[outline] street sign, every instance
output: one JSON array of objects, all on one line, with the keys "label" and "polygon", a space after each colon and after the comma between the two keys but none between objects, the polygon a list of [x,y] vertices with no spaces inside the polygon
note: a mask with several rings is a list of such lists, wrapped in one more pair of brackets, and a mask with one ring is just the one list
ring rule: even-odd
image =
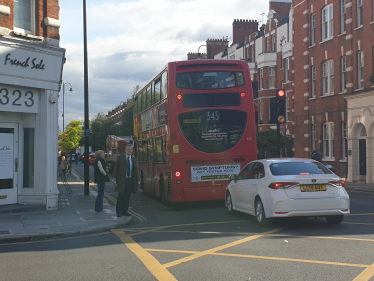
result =
[{"label": "street sign", "polygon": [[279,124],[280,123],[284,123],[285,121],[285,117],[283,116],[279,116],[278,119]]},{"label": "street sign", "polygon": [[86,129],[86,137],[89,137],[90,135],[90,129]]}]

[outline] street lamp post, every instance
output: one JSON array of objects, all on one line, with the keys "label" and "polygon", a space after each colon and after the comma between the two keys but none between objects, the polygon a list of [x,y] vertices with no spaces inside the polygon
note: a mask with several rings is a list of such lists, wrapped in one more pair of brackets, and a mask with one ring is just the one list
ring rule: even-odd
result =
[{"label": "street lamp post", "polygon": [[63,131],[65,131],[64,120],[65,115],[64,112],[64,99],[65,89],[65,85],[68,84],[70,85],[70,90],[68,90],[72,93],[73,92],[72,85],[68,82],[64,83],[63,84],[63,111],[62,115],[63,119]]},{"label": "street lamp post", "polygon": [[87,43],[87,31],[86,8],[86,0],[83,0],[83,20],[84,42],[84,117],[85,139],[85,147],[84,156],[85,154],[84,163],[84,195],[87,196],[89,195],[89,137],[90,133],[89,124],[89,104],[88,81],[88,66]]}]

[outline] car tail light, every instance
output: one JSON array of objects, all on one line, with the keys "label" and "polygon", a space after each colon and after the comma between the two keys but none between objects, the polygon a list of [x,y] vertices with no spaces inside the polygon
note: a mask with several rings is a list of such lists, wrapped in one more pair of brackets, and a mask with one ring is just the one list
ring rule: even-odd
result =
[{"label": "car tail light", "polygon": [[300,175],[309,175],[309,173],[300,173]]},{"label": "car tail light", "polygon": [[181,175],[181,174],[178,170],[175,174],[176,177],[180,177]]},{"label": "car tail light", "polygon": [[297,185],[300,183],[294,182],[284,182],[286,183],[280,182],[282,183],[271,183],[268,187],[272,189],[283,189],[292,187]]},{"label": "car tail light", "polygon": [[345,181],[343,180],[339,180],[341,181],[330,181],[329,184],[334,186],[337,187],[344,187],[345,185]]},{"label": "car tail light", "polygon": [[290,212],[288,212],[276,212],[276,214],[286,214]]}]

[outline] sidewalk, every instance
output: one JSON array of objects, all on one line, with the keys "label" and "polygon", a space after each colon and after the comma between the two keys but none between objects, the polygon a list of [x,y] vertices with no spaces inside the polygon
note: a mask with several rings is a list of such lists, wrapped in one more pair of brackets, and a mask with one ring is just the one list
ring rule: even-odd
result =
[{"label": "sidewalk", "polygon": [[363,192],[367,192],[374,193],[374,184],[367,184],[364,182],[361,181],[357,182],[346,182],[345,185],[345,189],[350,190],[358,191]]},{"label": "sidewalk", "polygon": [[67,176],[67,180],[71,189],[71,195],[61,181],[58,183],[59,197],[59,209],[56,211],[46,211],[44,205],[41,211],[39,206],[32,206],[16,205],[0,206],[0,243],[23,241],[37,240],[56,237],[62,237],[86,234],[104,231],[121,226],[129,224],[133,217],[123,217],[117,218],[116,214],[115,207],[110,205],[104,197],[104,213],[94,214],[94,206],[97,193],[90,186],[90,196],[84,196],[84,183],[79,179],[78,175],[73,174]]}]

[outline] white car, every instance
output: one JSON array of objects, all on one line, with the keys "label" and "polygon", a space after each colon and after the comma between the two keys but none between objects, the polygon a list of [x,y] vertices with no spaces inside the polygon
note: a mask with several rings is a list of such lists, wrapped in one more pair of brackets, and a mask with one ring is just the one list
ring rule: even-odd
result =
[{"label": "white car", "polygon": [[339,177],[333,173],[322,164],[312,159],[308,159],[289,158],[287,159],[264,159],[253,161],[244,167],[238,175],[231,175],[231,181],[226,190],[226,208],[230,214],[234,210],[256,216],[258,224],[265,224],[268,218],[291,217],[299,216],[312,217],[326,217],[329,224],[338,224],[342,222],[344,215],[350,213],[350,201],[349,196],[344,187],[345,182]]}]

